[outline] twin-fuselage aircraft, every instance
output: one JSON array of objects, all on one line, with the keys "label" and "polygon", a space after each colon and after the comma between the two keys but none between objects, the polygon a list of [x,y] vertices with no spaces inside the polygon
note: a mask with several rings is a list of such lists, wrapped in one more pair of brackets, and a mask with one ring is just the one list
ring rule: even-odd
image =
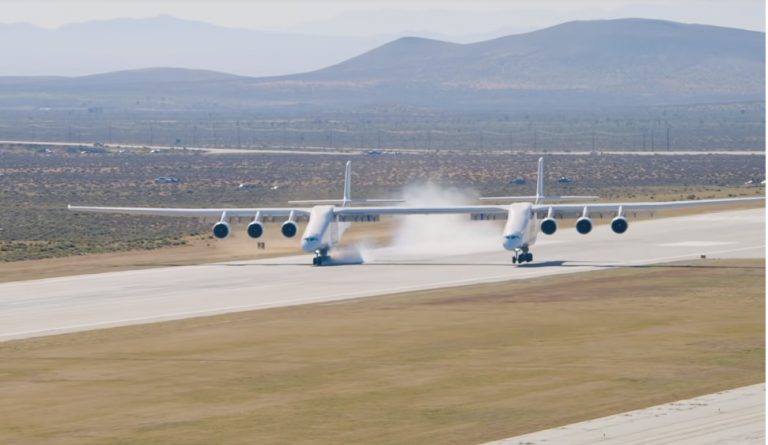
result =
[{"label": "twin-fuselage aircraft", "polygon": [[624,234],[629,226],[627,215],[679,208],[761,201],[765,198],[740,198],[661,202],[615,203],[553,203],[557,201],[588,200],[598,198],[594,196],[545,196],[544,191],[543,157],[538,162],[537,188],[535,196],[515,196],[480,198],[484,201],[497,201],[511,203],[495,205],[435,206],[416,207],[407,205],[387,206],[352,206],[358,204],[402,203],[402,200],[372,199],[351,199],[351,160],[346,165],[343,197],[339,200],[289,201],[293,205],[310,205],[311,207],[253,208],[159,208],[68,206],[71,211],[219,219],[212,227],[212,236],[223,240],[231,234],[230,219],[251,218],[246,230],[249,237],[255,239],[262,237],[265,231],[265,222],[282,221],[280,230],[284,237],[293,238],[298,234],[298,222],[306,220],[307,224],[301,239],[301,249],[314,255],[313,264],[318,266],[330,263],[329,251],[339,243],[346,228],[353,222],[377,222],[382,215],[405,215],[466,214],[473,220],[506,220],[501,239],[503,248],[514,253],[512,263],[525,263],[533,260],[531,248],[535,243],[539,232],[552,236],[558,229],[558,220],[565,218],[576,218],[576,231],[585,235],[591,232],[594,225],[590,215],[613,216],[610,227],[617,234]]}]

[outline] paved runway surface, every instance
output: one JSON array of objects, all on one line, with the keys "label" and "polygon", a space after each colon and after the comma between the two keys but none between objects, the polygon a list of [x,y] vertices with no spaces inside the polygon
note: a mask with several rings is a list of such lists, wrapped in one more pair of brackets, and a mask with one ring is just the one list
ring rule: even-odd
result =
[{"label": "paved runway surface", "polygon": [[453,245],[449,239],[441,246],[416,246],[412,249],[381,249],[365,254],[369,261],[364,264],[317,268],[310,265],[311,255],[263,260],[86,275],[0,284],[0,341],[107,327],[256,309],[362,297],[405,291],[545,276],[623,266],[635,266],[695,258],[702,254],[712,257],[764,257],[765,231],[764,208],[631,223],[629,231],[621,236],[613,234],[607,226],[599,226],[588,236],[578,235],[574,229],[563,230],[550,237],[542,235],[534,248],[535,262],[521,266],[512,266],[510,253],[500,249],[500,235],[478,237],[477,246]]},{"label": "paved runway surface", "polygon": [[765,383],[722,392],[592,420],[494,442],[487,445],[556,445],[560,444],[579,445],[636,445],[665,444],[688,445],[765,445]]}]

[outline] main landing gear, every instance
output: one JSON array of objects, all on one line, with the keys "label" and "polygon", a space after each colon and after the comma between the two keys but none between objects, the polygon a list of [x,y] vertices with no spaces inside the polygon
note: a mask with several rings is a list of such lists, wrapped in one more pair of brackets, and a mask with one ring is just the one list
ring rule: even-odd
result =
[{"label": "main landing gear", "polygon": [[331,258],[328,254],[328,249],[319,249],[315,251],[315,256],[313,259],[313,266],[321,266],[330,264]]},{"label": "main landing gear", "polygon": [[533,255],[529,251],[528,247],[523,247],[523,248],[516,250],[516,254],[512,259],[513,264],[518,263],[520,264],[533,261]]}]

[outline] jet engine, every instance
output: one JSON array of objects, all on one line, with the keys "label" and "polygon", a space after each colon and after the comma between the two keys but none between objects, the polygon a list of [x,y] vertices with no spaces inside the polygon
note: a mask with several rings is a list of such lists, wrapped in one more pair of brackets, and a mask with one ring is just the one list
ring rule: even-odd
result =
[{"label": "jet engine", "polygon": [[261,237],[264,233],[264,228],[263,224],[259,221],[252,221],[247,227],[247,233],[249,237],[253,239],[257,239]]},{"label": "jet engine", "polygon": [[292,238],[297,234],[298,228],[297,224],[293,220],[289,220],[282,224],[281,228],[281,232],[284,237],[288,238]]},{"label": "jet engine", "polygon": [[576,228],[579,233],[585,235],[591,232],[593,225],[592,221],[589,217],[583,216],[576,221]]},{"label": "jet engine", "polygon": [[224,221],[219,221],[213,226],[212,231],[214,237],[218,239],[226,239],[230,235],[231,231],[230,227],[228,223]]},{"label": "jet engine", "polygon": [[547,217],[541,221],[540,226],[540,231],[547,235],[551,235],[556,232],[558,227],[555,218]]},{"label": "jet engine", "polygon": [[611,221],[611,228],[615,233],[620,234],[625,233],[628,228],[628,221],[623,216],[618,216]]}]

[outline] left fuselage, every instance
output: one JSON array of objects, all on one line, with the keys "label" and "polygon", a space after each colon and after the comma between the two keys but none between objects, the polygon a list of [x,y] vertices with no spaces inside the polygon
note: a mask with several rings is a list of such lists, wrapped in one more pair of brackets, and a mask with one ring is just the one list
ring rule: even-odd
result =
[{"label": "left fuselage", "polygon": [[538,230],[538,222],[537,217],[530,203],[514,203],[509,206],[508,217],[504,228],[502,244],[505,249],[510,251],[525,250],[535,243]]},{"label": "left fuselage", "polygon": [[301,239],[301,248],[306,252],[326,251],[338,244],[343,233],[350,224],[347,222],[338,222],[334,210],[336,207],[332,205],[318,205],[311,209],[307,225]]},{"label": "left fuselage", "polygon": [[301,248],[306,252],[313,252],[319,250],[332,248],[334,241],[333,232],[336,227],[335,217],[332,205],[315,206],[311,209],[307,225],[301,239]]}]

